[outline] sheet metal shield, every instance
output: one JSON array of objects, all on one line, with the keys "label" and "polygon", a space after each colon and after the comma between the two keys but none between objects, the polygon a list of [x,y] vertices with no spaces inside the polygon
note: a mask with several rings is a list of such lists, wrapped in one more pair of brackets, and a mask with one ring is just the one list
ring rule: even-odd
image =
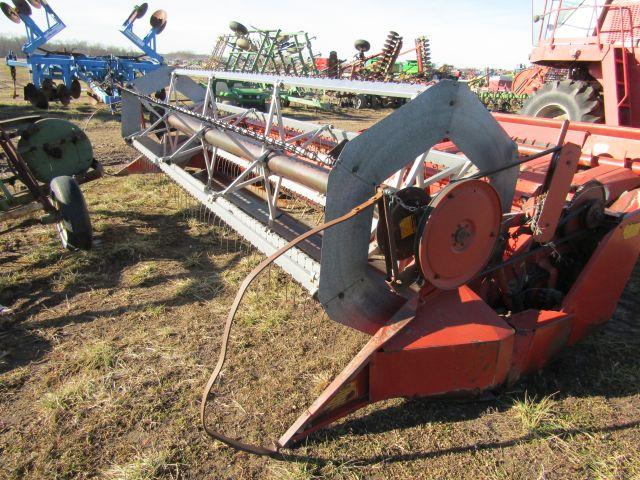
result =
[{"label": "sheet metal shield", "polygon": [[[466,86],[454,81],[443,81],[430,88],[415,99],[363,133],[346,145],[329,177],[326,208],[326,222],[339,217],[374,194],[377,187],[392,175],[445,138],[450,138],[480,171],[505,167],[517,159],[517,147],[479,100]],[[319,299],[332,320],[371,334],[379,329],[406,300],[389,290],[383,277],[368,265],[368,251],[373,213],[372,209],[326,232],[323,239],[319,294]],[[513,199],[518,172],[517,168],[504,170],[489,179],[499,195],[504,209],[509,210]]]}]

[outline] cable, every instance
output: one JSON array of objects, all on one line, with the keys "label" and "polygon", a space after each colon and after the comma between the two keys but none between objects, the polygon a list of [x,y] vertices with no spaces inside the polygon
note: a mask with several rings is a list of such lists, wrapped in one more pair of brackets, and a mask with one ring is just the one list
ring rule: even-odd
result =
[{"label": "cable", "polygon": [[526,157],[518,161],[496,169],[484,171],[467,177],[456,179],[451,180],[451,183],[458,182],[465,180],[474,179],[479,179],[491,176],[496,174],[510,169],[551,154],[554,154],[562,150],[562,146],[557,146],[552,148]]},{"label": "cable", "polygon": [[351,219],[380,200],[384,194],[381,188],[374,196],[342,216],[312,229],[299,236],[264,260],[246,277],[242,283],[227,317],[221,344],[221,347],[217,364],[205,386],[201,400],[200,413],[200,421],[206,433],[213,438],[220,441],[237,450],[264,456],[275,456],[278,452],[278,446],[264,447],[248,444],[231,438],[209,428],[206,423],[206,410],[211,392],[226,362],[228,344],[235,316],[246,291],[255,279],[264,269],[289,250],[301,242],[314,235],[327,229]]}]

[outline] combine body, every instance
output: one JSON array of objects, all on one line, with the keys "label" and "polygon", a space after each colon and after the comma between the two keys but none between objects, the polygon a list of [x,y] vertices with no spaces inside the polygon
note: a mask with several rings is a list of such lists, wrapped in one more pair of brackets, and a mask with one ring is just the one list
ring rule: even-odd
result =
[{"label": "combine body", "polygon": [[[129,172],[162,171],[264,254],[271,256],[244,283],[224,330],[226,339],[245,290],[263,267],[273,260],[315,296],[332,320],[370,335],[370,340],[318,398],[271,447],[251,446],[207,428],[211,435],[236,448],[266,455],[288,446],[365,405],[395,397],[431,397],[473,395],[496,388],[542,367],[564,347],[574,343],[610,318],[640,253],[640,132],[634,129],[490,114],[465,85],[445,80],[421,93],[415,86],[390,86],[383,83],[351,82],[352,88],[381,95],[401,92],[415,99],[360,135],[282,117],[276,87],[268,114],[215,103],[211,91],[217,72],[162,70],[137,81],[135,90],[126,91],[123,108],[123,137],[145,157],[129,166]],[[324,212],[326,224],[317,227],[278,207],[292,197]],[[208,395],[224,366],[225,348],[203,398],[202,417],[205,422]],[[150,94],[168,86],[168,103],[153,99]],[[308,79],[282,78],[282,85],[307,85]],[[342,88],[340,81],[323,80],[322,89]],[[149,110],[163,113],[152,124],[144,121]]]},{"label": "combine body", "polygon": [[[531,61],[538,67],[519,84],[529,92],[536,92],[524,106],[523,114],[548,118],[561,117],[576,121],[596,122],[616,126],[640,127],[640,93],[637,88],[640,83],[640,52],[637,47],[640,36],[640,2],[609,0],[602,3],[591,0],[579,3],[560,0],[545,0],[534,14],[534,31],[536,45],[531,55]],[[562,78],[548,77],[551,72],[562,70]]]}]

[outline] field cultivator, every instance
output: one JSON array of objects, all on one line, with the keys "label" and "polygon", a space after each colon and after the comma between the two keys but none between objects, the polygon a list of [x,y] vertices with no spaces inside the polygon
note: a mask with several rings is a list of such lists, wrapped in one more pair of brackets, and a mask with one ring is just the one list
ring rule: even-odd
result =
[{"label": "field cultivator", "polygon": [[86,135],[75,125],[64,120],[32,116],[0,121],[0,176],[0,222],[16,219],[43,210],[45,214],[41,219],[42,224],[55,224],[64,248],[88,250],[92,243],[92,233],[91,222],[80,184],[100,178],[103,167],[94,159],[92,146]]},{"label": "field cultivator", "polygon": [[[204,64],[202,68],[241,73],[288,75],[310,77],[317,77],[322,73],[318,66],[319,55],[314,53],[312,45],[313,38],[306,31],[288,32],[278,29],[249,29],[237,21],[232,21],[228,27],[233,33],[219,36],[211,56]],[[235,106],[263,108],[269,96],[269,90],[260,85],[231,82],[221,82],[216,85],[215,93],[222,100]],[[329,105],[325,104],[318,96],[297,88],[280,91],[282,103],[287,106],[291,104],[329,110]],[[337,57],[331,57],[334,61],[334,67],[337,62]]]},{"label": "field cultivator", "polygon": [[[0,2],[0,9],[9,20],[17,24],[24,23],[28,39],[21,49],[26,59],[20,59],[12,52],[6,57],[6,62],[12,71],[15,92],[15,68],[28,68],[32,79],[24,89],[24,99],[38,108],[47,109],[50,101],[57,101],[67,106],[72,100],[80,97],[82,90],[81,83],[85,83],[88,89],[87,93],[95,100],[114,107],[120,102],[120,98],[118,85],[130,81],[161,66],[165,61],[156,48],[157,36],[165,29],[167,22],[167,13],[159,9],[150,16],[151,28],[144,38],[140,38],[133,30],[134,23],[145,15],[148,9],[147,2],[135,7],[122,26],[119,31],[144,53],[139,57],[106,55],[94,56],[71,52],[55,52],[46,50],[43,46],[67,27],[46,0],[13,0],[14,8],[4,2]],[[45,26],[41,27],[33,18],[34,10],[43,10],[44,19],[40,19]]]},{"label": "field cultivator", "polygon": [[[273,455],[366,405],[392,398],[470,396],[511,383],[548,363],[563,347],[573,344],[610,318],[640,253],[640,132],[636,130],[504,115],[491,115],[465,84],[445,80],[423,91],[418,85],[400,86],[416,98],[361,134],[282,117],[276,88],[267,114],[214,102],[210,86],[217,72],[161,69],[137,80],[123,95],[122,135],[143,157],[129,166],[130,172],[155,170],[166,174],[207,210],[267,257],[243,283],[227,319],[219,360],[203,394],[201,416],[208,434],[235,448],[259,454]],[[369,341],[278,439],[255,446],[216,430],[208,421],[209,406],[225,366],[228,340],[239,304],[257,276],[273,261],[315,297],[331,320],[367,335]],[[292,198],[325,213],[319,224],[282,207]],[[359,89],[384,96],[399,86],[372,81]],[[340,89],[340,80],[323,79],[324,87]],[[152,93],[167,87],[167,100],[157,100]],[[225,382],[230,381],[235,371],[226,371]],[[198,83],[208,74],[207,88]]]},{"label": "field cultivator", "polygon": [[[219,36],[210,58],[201,66],[205,69],[218,70],[225,72],[293,76],[313,78],[325,78],[404,83],[428,83],[433,73],[429,40],[425,37],[416,38],[414,47],[403,51],[403,39],[397,32],[390,32],[381,51],[374,54],[367,54],[372,46],[365,40],[356,40],[355,45],[357,53],[353,61],[347,63],[338,59],[336,52],[330,52],[329,57],[321,57],[313,51],[312,39],[307,32],[284,32],[278,29],[271,30],[249,29],[239,22],[234,21],[229,24],[233,33]],[[281,89],[280,94],[283,106],[296,105],[328,110],[334,105],[359,109],[381,106],[399,107],[398,99],[331,91],[311,91],[301,88]],[[257,103],[263,104],[270,90],[259,84],[243,84],[232,81],[217,85],[215,92],[216,96],[235,106],[253,106]],[[399,56],[415,52],[417,60],[398,64]]]},{"label": "field cultivator", "polygon": [[313,38],[306,32],[287,32],[280,29],[262,30],[255,28],[249,29],[239,22],[232,21],[229,26],[233,33],[219,36],[211,56],[204,66],[206,68],[249,73],[273,73],[290,75],[316,76],[318,71],[311,42]]}]

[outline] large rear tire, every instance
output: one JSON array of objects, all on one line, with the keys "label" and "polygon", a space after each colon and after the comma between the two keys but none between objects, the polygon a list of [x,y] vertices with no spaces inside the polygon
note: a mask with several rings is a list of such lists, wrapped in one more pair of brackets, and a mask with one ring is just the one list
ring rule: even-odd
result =
[{"label": "large rear tire", "polygon": [[602,123],[604,119],[603,101],[599,91],[592,83],[581,81],[563,80],[548,83],[527,99],[520,113],[524,115],[535,117],[563,119],[574,121],[592,123]]},{"label": "large rear tire", "polygon": [[57,176],[50,182],[51,197],[55,206],[59,211],[61,218],[56,227],[60,236],[63,246],[70,250],[90,250],[92,245],[92,228],[89,214],[83,194],[78,184],[74,178],[67,176]]}]

